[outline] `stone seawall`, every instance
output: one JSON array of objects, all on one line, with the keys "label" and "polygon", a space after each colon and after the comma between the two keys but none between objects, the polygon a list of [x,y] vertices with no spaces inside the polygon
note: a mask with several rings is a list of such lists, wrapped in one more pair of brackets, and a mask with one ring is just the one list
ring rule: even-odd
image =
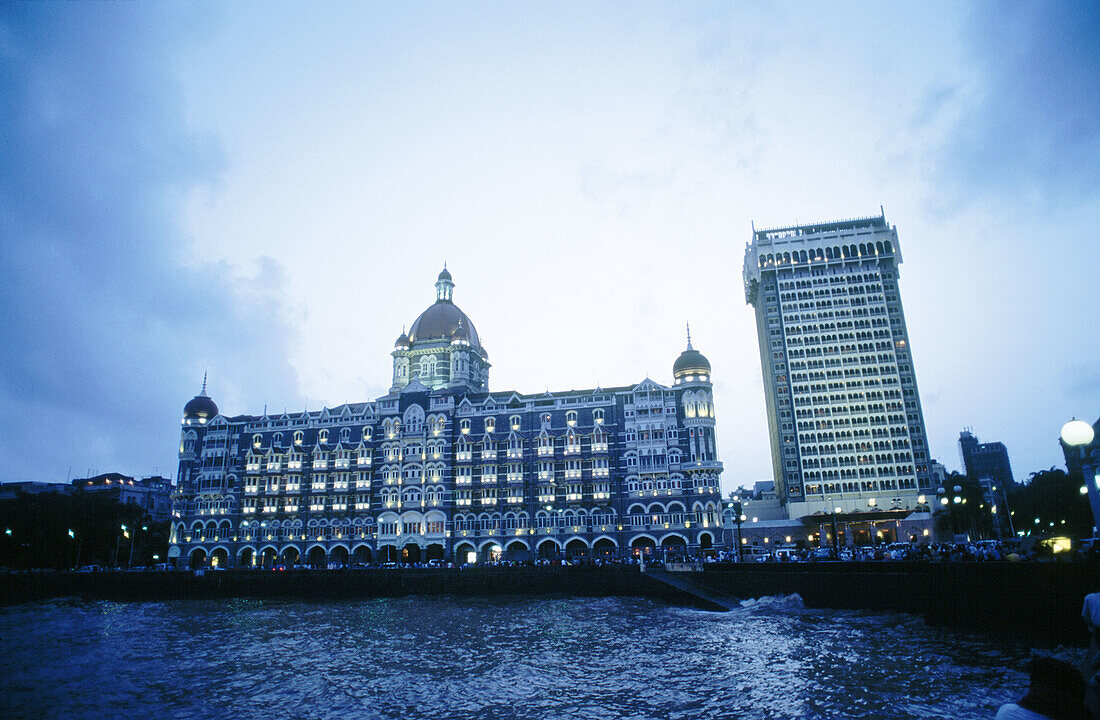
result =
[{"label": "stone seawall", "polygon": [[916,563],[886,562],[881,563],[829,562],[825,563],[707,564],[695,580],[706,587],[738,598],[799,593],[807,607],[914,613],[922,616],[931,624],[976,631],[1032,645],[1045,646],[1058,644],[1085,645],[1088,639],[1081,613],[1085,594],[1100,591],[1100,565],[1089,563],[1048,562],[1038,563],[984,562]]},{"label": "stone seawall", "polygon": [[[807,607],[914,613],[923,616],[929,623],[986,633],[1031,645],[1084,644],[1087,640],[1080,614],[1085,593],[1100,591],[1100,566],[1093,563],[874,563],[714,564],[682,576],[711,590],[738,598],[799,594]],[[0,604],[11,604],[70,596],[121,601],[159,601],[177,599],[220,599],[241,597],[320,599],[359,599],[418,595],[494,596],[499,595],[641,596],[684,605],[697,604],[697,598],[647,576],[631,566],[607,566],[602,568],[563,567],[308,571],[208,571],[199,577],[190,572],[92,573],[37,573],[0,576]]]},{"label": "stone seawall", "polygon": [[311,571],[205,571],[201,576],[189,571],[163,572],[36,573],[0,576],[0,604],[10,604],[71,596],[118,601],[160,601],[178,599],[220,599],[241,597],[317,599],[362,599],[416,595],[492,596],[500,595],[645,596],[679,604],[692,604],[691,595],[652,581],[630,565],[595,568],[565,566],[561,567],[491,567],[456,569],[379,569]]}]

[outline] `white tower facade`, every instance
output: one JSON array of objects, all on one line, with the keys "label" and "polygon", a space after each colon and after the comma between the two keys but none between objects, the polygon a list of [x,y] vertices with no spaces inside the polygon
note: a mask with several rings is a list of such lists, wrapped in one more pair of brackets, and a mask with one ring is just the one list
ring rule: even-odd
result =
[{"label": "white tower facade", "polygon": [[896,230],[883,216],[755,231],[745,253],[744,278],[747,302],[755,307],[777,496],[793,518],[841,507],[845,512],[917,508],[919,497],[932,489],[929,449],[898,286],[898,266],[902,259]]}]

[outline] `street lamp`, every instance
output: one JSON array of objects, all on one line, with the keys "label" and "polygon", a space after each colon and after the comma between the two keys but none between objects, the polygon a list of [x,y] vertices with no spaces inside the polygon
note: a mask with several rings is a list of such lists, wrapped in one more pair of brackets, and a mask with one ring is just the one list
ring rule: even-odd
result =
[{"label": "street lamp", "polygon": [[1064,444],[1075,452],[1079,454],[1087,495],[1089,499],[1094,521],[1094,538],[1100,531],[1100,481],[1097,477],[1097,468],[1091,463],[1091,454],[1088,449],[1095,439],[1095,433],[1091,425],[1084,421],[1073,419],[1065,424],[1061,431],[1061,438]]},{"label": "street lamp", "polygon": [[[869,520],[869,535],[872,547],[876,546],[875,524],[873,520]],[[874,498],[868,498],[868,512],[874,512],[877,508],[877,500]]]},{"label": "street lamp", "polygon": [[842,511],[841,507],[838,506],[833,508],[831,515],[832,541],[831,555],[834,560],[839,559],[838,539],[838,533],[836,519],[836,515]]},{"label": "street lamp", "polygon": [[954,485],[950,491],[946,490],[943,486],[938,487],[936,491],[941,503],[947,511],[950,521],[953,543],[958,532],[955,509],[952,505],[958,505],[966,502],[961,493],[963,489],[961,485]]},{"label": "street lamp", "polygon": [[741,527],[742,523],[745,519],[743,512],[743,506],[739,496],[735,496],[732,501],[726,506],[733,512],[735,521],[737,525],[737,561],[742,562],[742,532]]}]

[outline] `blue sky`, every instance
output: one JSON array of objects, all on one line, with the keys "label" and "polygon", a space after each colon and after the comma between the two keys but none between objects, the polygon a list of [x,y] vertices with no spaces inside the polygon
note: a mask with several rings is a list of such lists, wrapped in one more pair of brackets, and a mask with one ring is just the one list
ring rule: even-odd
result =
[{"label": "blue sky", "polygon": [[881,204],[900,233],[902,294],[933,454],[955,469],[959,429],[1008,444],[1017,477],[1062,462],[1055,438],[1064,419],[1100,415],[1100,345],[1096,331],[1100,181],[1100,11],[1091,3],[938,3],[899,7],[870,3],[321,3],[255,4],[9,3],[0,8],[0,309],[0,480],[58,480],[92,471],[173,474],[180,411],[209,369],[211,394],[227,414],[314,408],[377,397],[388,387],[392,341],[433,299],[432,281],[445,259],[457,281],[455,300],[473,319],[494,363],[490,387],[530,392],[669,379],[687,321],[715,369],[720,447],[727,489],[771,476],[754,319],[740,284],[744,245],[757,227],[876,214]]}]

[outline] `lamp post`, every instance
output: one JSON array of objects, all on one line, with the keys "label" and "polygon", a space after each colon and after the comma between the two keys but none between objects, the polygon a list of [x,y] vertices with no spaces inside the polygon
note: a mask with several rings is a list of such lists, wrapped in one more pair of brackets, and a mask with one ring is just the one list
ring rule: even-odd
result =
[{"label": "lamp post", "polygon": [[[839,543],[836,515],[842,511],[842,508],[837,506],[832,509],[830,517],[832,532],[832,537],[831,558],[835,560],[839,558],[839,554],[838,541]],[[827,497],[826,501],[830,500]]]},{"label": "lamp post", "polygon": [[[134,538],[131,538],[129,555],[128,562],[128,568],[132,568],[132,562],[134,549],[136,538],[136,527],[134,533]],[[142,531],[147,531],[148,529],[147,525],[142,525],[141,528]]]},{"label": "lamp post", "polygon": [[743,512],[743,506],[739,496],[735,496],[732,502],[728,504],[728,508],[734,513],[734,518],[737,525],[737,539],[736,543],[737,553],[737,561],[742,562],[742,532],[741,527],[742,523],[745,519]]},{"label": "lamp post", "polygon": [[116,535],[116,546],[114,554],[114,567],[120,567],[119,548],[121,540],[124,537],[128,539],[130,538],[130,532],[125,524],[120,524],[121,534]]},{"label": "lamp post", "polygon": [[954,505],[962,504],[966,501],[962,496],[962,492],[963,488],[959,485],[954,485],[951,491],[947,491],[943,486],[938,487],[936,492],[939,497],[940,502],[945,508],[949,514],[952,536],[952,542],[956,541],[957,527]]},{"label": "lamp post", "polygon": [[[1010,530],[1010,537],[1015,537],[1014,524],[1012,520],[1012,513],[1009,504],[1006,490],[1002,481],[1000,488],[1004,502],[1004,514]],[[998,522],[998,530],[1000,533],[1001,526],[1000,522]],[[995,491],[998,489],[995,485],[992,490]],[[994,509],[996,506],[995,501],[994,503]]]},{"label": "lamp post", "polygon": [[1084,421],[1073,419],[1065,424],[1061,431],[1061,438],[1064,444],[1079,454],[1086,491],[1094,519],[1093,535],[1095,538],[1100,531],[1100,485],[1098,485],[1097,468],[1091,463],[1091,454],[1088,449],[1095,439],[1095,433],[1091,425]]},{"label": "lamp post", "polygon": [[[872,548],[876,546],[875,524],[873,520],[869,520],[869,535]],[[868,512],[874,512],[877,508],[877,500],[871,497],[868,501]]]}]

